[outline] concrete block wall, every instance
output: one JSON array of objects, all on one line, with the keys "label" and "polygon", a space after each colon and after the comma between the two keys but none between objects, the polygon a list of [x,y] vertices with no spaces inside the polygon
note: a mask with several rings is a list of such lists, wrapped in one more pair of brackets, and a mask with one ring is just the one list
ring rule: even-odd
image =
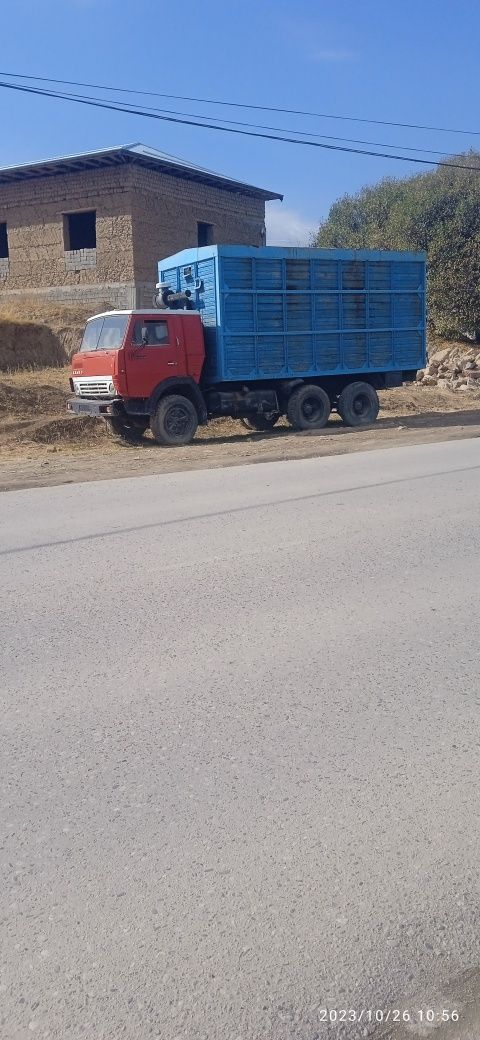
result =
[{"label": "concrete block wall", "polygon": [[[117,309],[131,309],[138,306],[138,289],[133,283],[103,283],[87,285],[43,287],[28,289],[15,289],[2,292],[2,283],[0,279],[0,304],[3,299],[13,300],[18,299],[20,308],[21,300],[40,300],[46,303],[62,303],[74,305],[90,305],[92,313],[102,310],[106,307]],[[149,298],[148,305],[153,302]]]},{"label": "concrete block wall", "polygon": [[76,272],[83,269],[96,268],[97,264],[97,251],[95,247],[88,249],[82,249],[65,251],[65,262],[66,270]]}]

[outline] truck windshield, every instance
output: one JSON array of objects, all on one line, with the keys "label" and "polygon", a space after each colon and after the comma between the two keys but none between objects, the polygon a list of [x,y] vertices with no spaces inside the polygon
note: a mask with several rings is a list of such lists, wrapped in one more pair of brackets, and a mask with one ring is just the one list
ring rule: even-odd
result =
[{"label": "truck windshield", "polygon": [[88,351],[114,349],[118,349],[122,344],[124,338],[128,320],[128,315],[113,315],[94,318],[87,322],[80,348],[81,352]]}]

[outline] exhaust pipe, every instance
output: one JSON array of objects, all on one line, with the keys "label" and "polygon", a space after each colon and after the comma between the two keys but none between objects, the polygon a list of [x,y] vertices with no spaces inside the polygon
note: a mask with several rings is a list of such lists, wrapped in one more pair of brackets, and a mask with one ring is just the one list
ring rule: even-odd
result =
[{"label": "exhaust pipe", "polygon": [[170,286],[166,283],[157,283],[156,288],[157,291],[154,297],[154,306],[159,309],[188,309],[188,305],[192,295],[190,290],[174,293]]}]

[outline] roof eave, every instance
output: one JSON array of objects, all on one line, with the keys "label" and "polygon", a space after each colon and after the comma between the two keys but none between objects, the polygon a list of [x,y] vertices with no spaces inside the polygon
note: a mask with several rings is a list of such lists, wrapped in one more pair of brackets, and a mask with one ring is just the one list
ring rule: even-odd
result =
[{"label": "roof eave", "polygon": [[137,146],[124,146],[100,151],[59,158],[49,161],[28,164],[0,169],[0,185],[18,183],[44,177],[59,176],[125,164],[133,164],[164,172],[168,175],[215,186],[235,193],[242,194],[268,201],[283,200],[283,195],[263,189],[193,166],[178,164],[160,155],[148,154],[148,150],[137,151]]},{"label": "roof eave", "polygon": [[163,169],[167,174],[203,183],[212,184],[234,192],[260,198],[266,201],[278,200],[283,201],[283,195],[246,183],[237,181],[233,179],[191,166],[184,166],[178,165],[165,159],[159,159],[125,148],[123,152],[127,161],[154,169]]}]

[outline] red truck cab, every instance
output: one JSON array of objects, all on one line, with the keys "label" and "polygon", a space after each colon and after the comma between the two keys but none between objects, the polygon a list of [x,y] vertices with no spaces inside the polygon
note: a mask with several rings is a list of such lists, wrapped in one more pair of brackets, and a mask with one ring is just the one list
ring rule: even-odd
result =
[{"label": "red truck cab", "polygon": [[[205,357],[203,330],[199,314],[192,311],[129,310],[108,312],[93,316],[87,322],[80,349],[72,358],[71,388],[75,396],[68,402],[67,409],[75,414],[105,417],[116,432],[131,440],[142,435],[157,412],[163,397],[171,404],[170,426],[176,428],[177,436],[169,440],[167,429],[164,437],[158,437],[163,443],[178,443],[179,426],[183,424],[190,440],[193,417],[188,401],[193,405],[197,422],[206,420],[205,407],[199,384]],[[171,400],[183,397],[187,405]]]}]

